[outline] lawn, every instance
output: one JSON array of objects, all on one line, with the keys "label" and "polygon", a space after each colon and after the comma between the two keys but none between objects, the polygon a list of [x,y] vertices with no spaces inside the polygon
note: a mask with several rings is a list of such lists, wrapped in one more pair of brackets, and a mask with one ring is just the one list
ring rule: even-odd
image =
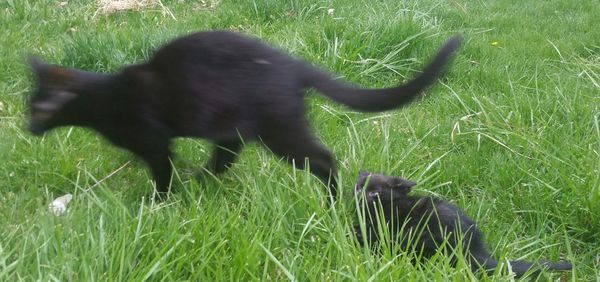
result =
[{"label": "lawn", "polygon": [[[161,1],[165,5],[112,13],[103,12],[95,1],[45,1],[1,0],[0,9],[0,203],[0,280],[84,281],[129,280],[209,280],[421,281],[512,280],[506,267],[492,276],[472,273],[463,263],[454,268],[443,254],[415,265],[408,253],[385,252],[379,255],[355,244],[351,235],[357,216],[352,190],[359,168],[408,178],[418,182],[417,193],[442,197],[460,207],[478,223],[494,256],[504,262],[511,259],[538,260],[570,260],[575,266],[571,273],[543,273],[538,280],[596,281],[600,279],[600,45],[600,6],[595,0],[517,1],[278,0],[250,1]],[[151,177],[143,164],[125,151],[113,147],[95,133],[81,128],[60,128],[39,139],[26,132],[26,98],[33,86],[25,58],[30,53],[56,64],[101,72],[118,71],[121,66],[147,59],[158,46],[176,36],[197,30],[228,29],[250,34],[366,88],[393,86],[413,76],[447,38],[460,31],[466,39],[448,74],[420,100],[400,110],[376,114],[355,113],[312,92],[307,95],[308,115],[319,137],[336,155],[343,195],[333,207],[326,206],[325,186],[305,171],[295,170],[255,143],[246,147],[233,169],[222,176],[195,181],[193,175],[207,158],[212,146],[203,140],[177,140],[173,194],[165,203],[151,203]],[[75,195],[65,216],[56,217],[47,210],[52,199],[66,193]]]}]

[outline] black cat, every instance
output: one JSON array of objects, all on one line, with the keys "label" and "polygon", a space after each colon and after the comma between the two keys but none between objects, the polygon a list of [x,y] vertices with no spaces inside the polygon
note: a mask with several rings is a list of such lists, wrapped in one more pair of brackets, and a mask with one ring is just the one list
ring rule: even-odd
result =
[{"label": "black cat", "polygon": [[[388,176],[380,174],[372,174],[361,170],[355,188],[355,195],[359,197],[366,224],[365,239],[359,225],[355,226],[355,234],[360,244],[366,243],[372,247],[376,246],[380,237],[379,229],[380,219],[385,219],[385,226],[380,226],[387,229],[393,244],[398,244],[401,250],[409,250],[409,240],[411,245],[426,258],[435,254],[441,245],[445,245],[453,249],[460,245],[464,251],[465,256],[474,272],[481,268],[492,273],[499,263],[492,257],[484,245],[482,233],[476,226],[474,221],[462,213],[458,208],[443,200],[432,197],[425,197],[409,196],[408,194],[416,183],[402,178]],[[567,262],[543,262],[533,263],[521,261],[510,261],[511,270],[519,277],[531,270],[538,273],[541,268],[552,270],[570,270],[573,266]]]},{"label": "black cat", "polygon": [[436,80],[462,40],[457,35],[445,43],[431,63],[411,81],[395,88],[375,90],[365,90],[347,85],[304,62],[295,59],[254,39],[233,32],[216,31],[195,33],[176,39],[159,49],[148,62],[127,66],[115,74],[97,74],[47,64],[33,57],[30,62],[37,79],[37,88],[30,100],[31,117],[29,130],[38,136],[57,126],[82,126],[96,130],[114,144],[129,150],[143,159],[150,167],[159,195],[168,191],[172,172],[170,144],[174,137],[201,137],[212,141],[216,145],[206,169],[219,174],[231,165],[245,142],[259,139],[277,155],[285,157],[298,168],[303,168],[307,158],[312,173],[330,185],[332,196],[336,195],[335,171],[332,154],[315,139],[304,116],[304,90],[314,88],[336,101],[355,109],[368,112],[391,110],[409,102]]}]

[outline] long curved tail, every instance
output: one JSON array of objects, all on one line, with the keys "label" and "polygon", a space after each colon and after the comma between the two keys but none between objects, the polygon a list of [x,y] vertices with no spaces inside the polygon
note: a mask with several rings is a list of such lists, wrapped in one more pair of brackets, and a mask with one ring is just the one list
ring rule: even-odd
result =
[{"label": "long curved tail", "polygon": [[[535,263],[522,261],[510,261],[510,267],[513,273],[518,277],[522,276],[529,271],[531,271],[531,274],[537,274],[543,269],[553,271],[567,271],[572,269],[572,264],[568,262],[558,262],[540,261]],[[471,268],[475,273],[480,267],[491,273],[495,270],[498,265],[498,262],[487,254],[472,254]]]},{"label": "long curved tail", "polygon": [[425,67],[423,71],[411,80],[406,83],[396,87],[384,89],[363,89],[350,86],[339,81],[334,80],[328,75],[315,68],[309,68],[306,74],[304,81],[305,86],[314,88],[333,100],[341,103],[353,109],[366,112],[386,111],[397,108],[412,101],[415,97],[429,86],[443,73],[444,67],[459,47],[462,40],[462,35],[456,35],[451,38],[442,46],[433,60]]},{"label": "long curved tail", "polygon": [[522,261],[510,261],[512,271],[513,271],[517,277],[524,275],[528,271],[533,271],[532,274],[537,274],[543,269],[554,271],[567,271],[572,269],[571,263],[567,262],[554,262],[542,261],[534,263]]}]

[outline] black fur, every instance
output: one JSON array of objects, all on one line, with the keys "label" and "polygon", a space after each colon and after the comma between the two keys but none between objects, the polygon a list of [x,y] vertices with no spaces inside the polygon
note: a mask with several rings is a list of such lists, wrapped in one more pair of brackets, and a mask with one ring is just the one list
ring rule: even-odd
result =
[{"label": "black fur", "polygon": [[406,84],[391,89],[367,90],[353,87],[332,79],[329,75],[301,61],[295,59],[254,39],[235,33],[218,31],[195,33],[176,39],[159,49],[148,62],[127,66],[115,74],[99,74],[49,65],[33,58],[30,63],[36,75],[38,86],[30,101],[31,118],[29,130],[35,134],[42,134],[48,130],[60,126],[81,126],[94,129],[116,145],[131,151],[143,159],[149,166],[156,183],[157,193],[168,192],[172,170],[170,160],[173,155],[169,148],[172,139],[178,137],[203,137],[215,143],[215,149],[206,167],[214,173],[222,173],[233,163],[244,142],[259,139],[272,151],[302,169],[305,165],[305,159],[309,159],[311,172],[330,185],[332,196],[336,195],[335,165],[332,155],[315,138],[304,116],[305,108],[303,98],[305,89],[314,88],[336,101],[361,111],[381,111],[394,109],[409,102],[436,80],[461,41],[459,36],[450,39],[424,71]]},{"label": "black fur", "polygon": [[[484,244],[483,235],[473,221],[452,204],[433,197],[420,197],[407,195],[416,183],[405,179],[378,174],[372,174],[361,170],[355,188],[355,194],[359,197],[366,223],[366,238],[364,238],[359,226],[355,226],[355,234],[360,244],[366,243],[370,246],[376,246],[379,240],[380,219],[385,219],[385,225],[381,228],[387,228],[394,244],[399,244],[400,249],[407,251],[409,233],[414,237],[409,242],[426,257],[433,256],[444,243],[452,249],[456,248],[460,244],[473,271],[477,271],[480,267],[492,273],[499,263],[491,256]],[[517,276],[521,276],[530,270],[537,273],[542,268],[550,270],[570,270],[573,266],[567,262],[542,262],[534,263],[519,261],[510,261],[511,269]]]}]

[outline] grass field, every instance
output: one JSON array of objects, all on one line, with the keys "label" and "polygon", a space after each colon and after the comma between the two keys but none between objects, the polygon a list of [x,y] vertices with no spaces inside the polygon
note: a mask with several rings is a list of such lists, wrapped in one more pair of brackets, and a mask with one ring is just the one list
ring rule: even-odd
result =
[{"label": "grass field", "polygon": [[[43,1],[1,0],[0,9],[0,203],[0,281],[31,280],[51,281],[162,280],[315,280],[423,281],[512,280],[506,268],[490,277],[472,273],[463,263],[454,268],[444,255],[413,265],[410,254],[389,252],[379,256],[355,245],[350,233],[357,216],[351,191],[359,168],[406,177],[420,183],[417,190],[422,194],[435,194],[456,204],[478,222],[495,257],[503,261],[510,259],[567,259],[575,265],[571,273],[542,273],[539,281],[600,281],[600,16],[598,1],[436,1],[359,0],[163,1],[172,16],[157,7],[103,15],[93,1]],[[466,40],[448,75],[426,94],[425,98],[404,109],[380,114],[359,114],[314,94],[308,96],[309,116],[320,138],[336,154],[343,193],[340,202],[327,209],[324,186],[310,174],[293,169],[256,144],[246,147],[233,169],[221,177],[197,182],[191,176],[208,157],[211,145],[201,140],[177,140],[173,194],[167,202],[155,205],[147,200],[152,188],[148,170],[130,154],[114,147],[92,132],[78,128],[62,128],[37,139],[26,132],[26,97],[33,85],[24,58],[31,53],[57,64],[102,72],[117,71],[121,66],[148,58],[154,48],[180,34],[209,29],[229,29],[251,34],[365,87],[392,86],[414,75],[446,38],[460,31]],[[52,216],[47,207],[53,198],[68,193],[75,194],[66,216]]]}]

